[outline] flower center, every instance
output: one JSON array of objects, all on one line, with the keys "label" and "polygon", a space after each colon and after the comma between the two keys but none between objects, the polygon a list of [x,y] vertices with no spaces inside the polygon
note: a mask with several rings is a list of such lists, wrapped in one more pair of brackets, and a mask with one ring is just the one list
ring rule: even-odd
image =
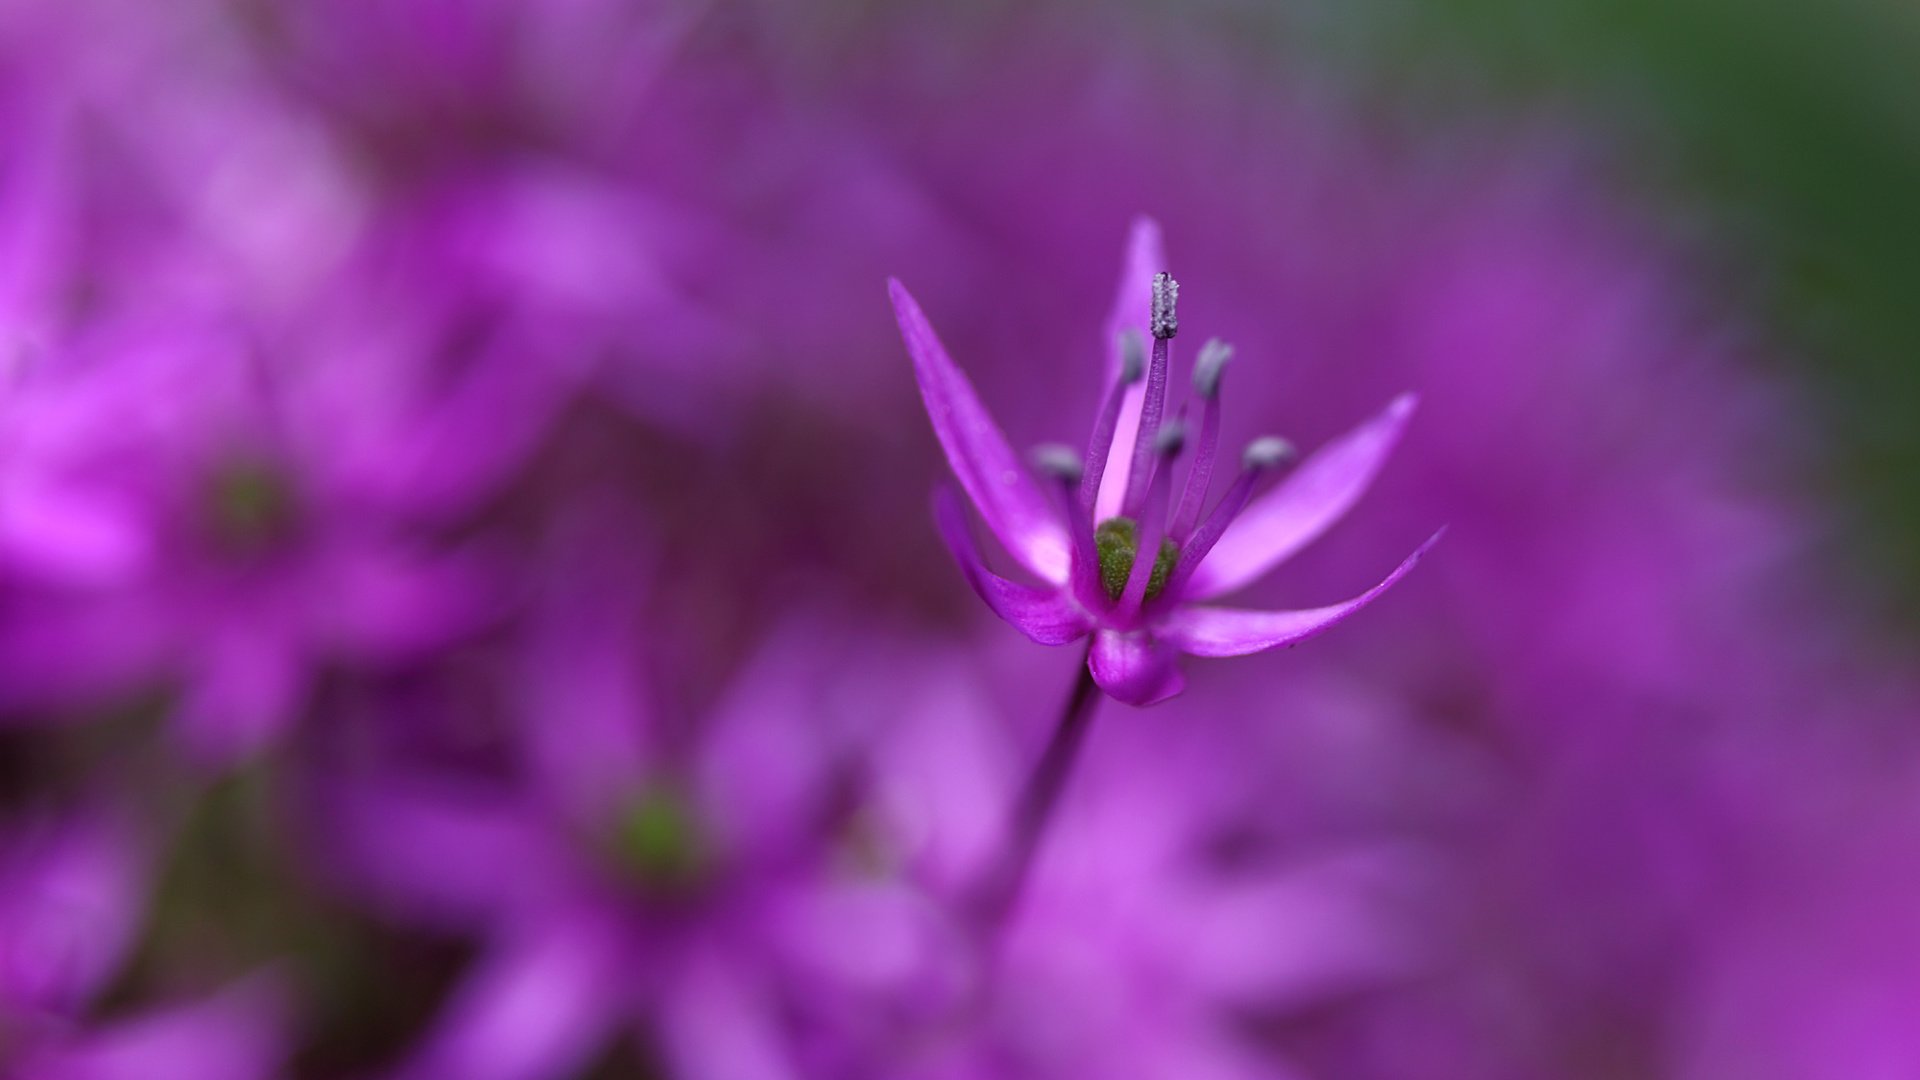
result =
[{"label": "flower center", "polygon": [[270,464],[257,459],[241,458],[221,464],[207,482],[206,511],[215,539],[227,550],[248,554],[259,553],[291,534],[294,528],[297,509],[295,492],[285,476]]},{"label": "flower center", "polygon": [[[1095,531],[1094,539],[1097,552],[1102,587],[1111,599],[1118,600],[1124,592],[1136,560],[1140,537],[1137,522],[1131,517],[1117,516],[1101,522]],[[1162,540],[1151,570],[1144,598],[1150,601],[1162,592],[1171,574],[1179,553],[1179,546],[1170,538]]]},{"label": "flower center", "polygon": [[658,896],[681,896],[700,886],[711,866],[709,845],[685,797],[665,786],[652,783],[637,793],[618,819],[611,847],[611,857],[623,875],[646,893]]}]

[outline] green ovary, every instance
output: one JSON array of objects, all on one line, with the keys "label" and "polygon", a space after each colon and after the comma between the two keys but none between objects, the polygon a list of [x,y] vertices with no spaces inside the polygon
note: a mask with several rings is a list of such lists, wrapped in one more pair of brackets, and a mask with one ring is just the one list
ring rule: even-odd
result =
[{"label": "green ovary", "polygon": [[219,465],[208,480],[205,508],[215,538],[224,548],[241,553],[258,553],[273,546],[293,532],[296,524],[296,495],[287,478],[276,468],[260,460],[240,458]]},{"label": "green ovary", "polygon": [[[1124,592],[1135,563],[1139,542],[1137,522],[1127,517],[1113,517],[1099,524],[1095,532],[1095,544],[1098,557],[1102,587],[1111,599],[1118,600]],[[1145,594],[1147,601],[1156,597],[1165,589],[1180,548],[1170,539],[1162,539],[1150,575]]]},{"label": "green ovary", "polygon": [[684,893],[696,887],[704,877],[709,865],[709,850],[692,808],[680,793],[666,786],[650,785],[638,792],[620,816],[610,852],[626,877],[648,894],[669,895]]}]

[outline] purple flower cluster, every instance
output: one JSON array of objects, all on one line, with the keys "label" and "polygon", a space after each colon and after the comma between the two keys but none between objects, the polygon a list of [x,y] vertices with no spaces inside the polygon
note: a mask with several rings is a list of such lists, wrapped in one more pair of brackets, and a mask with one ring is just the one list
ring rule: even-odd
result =
[{"label": "purple flower cluster", "polygon": [[[1187,37],[1045,8],[959,20],[908,7],[854,21],[729,3],[21,0],[0,19],[0,737],[0,1076],[53,1080],[756,1078],[1756,1077],[1903,1076],[1920,1067],[1905,1008],[1920,988],[1912,728],[1919,696],[1803,557],[1823,518],[1789,483],[1808,434],[1678,255],[1598,188],[1575,140],[1538,131],[1452,134],[1447,154]],[[1013,562],[1001,577],[976,547],[949,474]],[[1220,334],[1186,360],[1180,325]],[[1255,609],[1205,603],[1245,588]]]}]

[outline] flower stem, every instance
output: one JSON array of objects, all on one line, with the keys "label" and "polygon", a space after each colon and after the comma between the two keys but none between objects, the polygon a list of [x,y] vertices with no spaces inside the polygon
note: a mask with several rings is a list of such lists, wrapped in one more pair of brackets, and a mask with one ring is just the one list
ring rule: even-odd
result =
[{"label": "flower stem", "polygon": [[1021,793],[1010,820],[1005,846],[977,894],[974,912],[982,930],[996,930],[1016,905],[1040,843],[1056,812],[1067,779],[1083,745],[1100,698],[1089,665],[1081,663],[1079,675],[1045,749]]}]

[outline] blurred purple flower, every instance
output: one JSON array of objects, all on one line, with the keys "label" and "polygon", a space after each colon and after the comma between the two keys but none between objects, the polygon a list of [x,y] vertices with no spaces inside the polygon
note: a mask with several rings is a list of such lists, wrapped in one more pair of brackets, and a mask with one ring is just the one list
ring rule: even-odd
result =
[{"label": "blurred purple flower", "polygon": [[296,98],[327,111],[334,125],[379,150],[388,169],[468,166],[475,156],[509,154],[526,145],[557,144],[586,153],[603,153],[633,127],[664,61],[697,23],[707,5],[677,0],[638,7],[617,0],[564,0],[532,7],[521,0],[477,0],[461,4],[439,0],[299,0],[259,10],[252,29],[273,73]]},{"label": "blurred purple flower", "polygon": [[[1422,863],[1405,844],[1333,843],[1313,852],[1249,858],[1219,851],[1219,837],[1252,809],[1228,779],[1233,763],[1201,724],[1179,734],[1163,728],[1118,728],[1091,749],[1089,760],[1011,919],[947,977],[962,992],[932,1012],[896,1016],[893,1026],[865,1033],[864,1067],[834,1074],[911,1078],[1081,1077],[1269,1077],[1293,1075],[1285,1057],[1255,1035],[1255,1016],[1269,1022],[1398,979],[1419,961],[1419,948],[1392,924],[1393,901],[1420,880]],[[877,860],[922,888],[956,921],[981,874],[996,862],[1006,841],[1003,815],[1022,783],[1021,750],[981,689],[981,675],[958,652],[899,648],[870,658],[865,681],[903,685],[872,745],[874,794],[866,821]]]},{"label": "blurred purple flower", "polygon": [[1393,925],[1392,907],[1423,870],[1404,845],[1353,843],[1295,857],[1234,859],[1213,852],[1217,834],[1251,809],[1219,781],[1230,764],[1200,725],[1185,741],[1138,729],[1096,755],[1086,799],[1075,800],[1004,937],[978,936],[963,902],[1002,842],[1001,815],[1018,785],[1017,751],[960,652],[863,633],[838,621],[801,620],[777,635],[715,709],[688,726],[647,707],[631,577],[608,550],[575,549],[558,564],[599,571],[549,580],[570,597],[544,611],[527,655],[528,696],[497,768],[420,758],[418,743],[336,763],[314,806],[326,858],[341,885],[394,918],[480,938],[482,949],[395,1075],[515,1080],[576,1075],[589,1061],[640,1056],[675,1076],[961,1078],[1117,1076],[1265,1077],[1288,1074],[1285,1058],[1245,1028],[1247,1017],[1274,1019],[1405,976],[1420,949]]},{"label": "blurred purple flower", "polygon": [[[646,603],[630,525],[598,514],[556,541],[511,679],[506,745],[494,766],[423,753],[403,737],[404,717],[382,725],[377,752],[358,750],[326,767],[316,793],[317,844],[341,886],[396,917],[481,937],[484,949],[398,1074],[408,1077],[527,1078],[568,1076],[630,1032],[674,1064],[677,1076],[787,1076],[796,1047],[777,1022],[782,982],[796,976],[817,989],[879,982],[887,993],[921,974],[920,954],[938,947],[939,925],[913,890],[841,869],[856,732],[871,714],[839,705],[834,658],[846,629],[838,622],[792,626],[759,654],[716,706],[691,725],[661,716],[644,677]],[[854,924],[897,944],[846,944]]]},{"label": "blurred purple flower", "polygon": [[[335,657],[393,658],[435,645],[470,628],[486,610],[485,582],[472,556],[445,553],[389,513],[368,513],[369,491],[353,482],[360,462],[325,418],[331,399],[274,385],[278,372],[255,361],[241,337],[222,328],[184,319],[173,328],[104,325],[19,373],[2,438],[14,450],[0,466],[0,519],[12,523],[13,610],[0,626],[0,654],[15,673],[4,693],[13,703],[95,702],[151,684],[178,685],[180,734],[197,756],[218,763],[255,748],[291,721],[318,667]],[[408,444],[434,432],[441,411],[464,405],[458,399],[413,412],[413,424],[392,429],[388,460],[405,472]]]},{"label": "blurred purple flower", "polygon": [[[1167,273],[1156,224],[1136,221],[1108,333],[1108,389],[1083,462],[1070,456],[1046,466],[1057,482],[1061,515],[1021,469],[1004,435],[945,351],[916,302],[898,281],[891,282],[893,302],[930,418],[953,471],[993,533],[1024,566],[1048,583],[1039,589],[993,575],[974,546],[956,499],[943,491],[935,504],[940,530],[970,584],[995,613],[1041,644],[1062,645],[1093,634],[1088,663],[1103,691],[1128,704],[1147,705],[1172,697],[1184,687],[1175,655],[1237,656],[1295,644],[1329,628],[1368,604],[1408,572],[1438,538],[1438,532],[1379,584],[1353,600],[1309,610],[1259,611],[1203,606],[1195,603],[1246,584],[1323,533],[1360,497],[1391,450],[1415,404],[1411,396],[1399,398],[1377,418],[1318,452],[1274,491],[1250,503],[1256,481],[1292,453],[1281,440],[1261,439],[1248,446],[1239,476],[1204,521],[1200,518],[1218,451],[1221,384],[1230,350],[1216,340],[1203,347],[1194,364],[1193,397],[1201,414],[1196,453],[1177,506],[1170,507],[1173,461],[1185,444],[1184,427],[1165,420],[1170,342],[1177,331],[1176,284]],[[1140,327],[1143,314],[1154,343],[1150,365],[1143,361]]]},{"label": "blurred purple flower", "polygon": [[127,958],[145,916],[147,858],[133,829],[110,810],[92,808],[62,815],[43,815],[0,825],[0,1073],[39,1080],[261,1080],[276,1075],[285,1052],[281,1003],[270,978],[248,979],[201,1000],[97,1020],[92,1010]]},{"label": "blurred purple flower", "polygon": [[[1702,913],[1697,949],[1680,980],[1676,1007],[1687,1021],[1673,1074],[1693,1080],[1735,1076],[1757,1080],[1809,1080],[1830,1075],[1895,1078],[1920,1073],[1920,1041],[1915,1040],[1909,1013],[1920,989],[1920,879],[1912,859],[1900,857],[1920,830],[1911,762],[1883,761],[1871,772],[1816,751],[1775,759],[1748,776],[1751,825],[1771,842],[1744,861],[1711,916]],[[1809,771],[1825,775],[1809,785]]]}]

